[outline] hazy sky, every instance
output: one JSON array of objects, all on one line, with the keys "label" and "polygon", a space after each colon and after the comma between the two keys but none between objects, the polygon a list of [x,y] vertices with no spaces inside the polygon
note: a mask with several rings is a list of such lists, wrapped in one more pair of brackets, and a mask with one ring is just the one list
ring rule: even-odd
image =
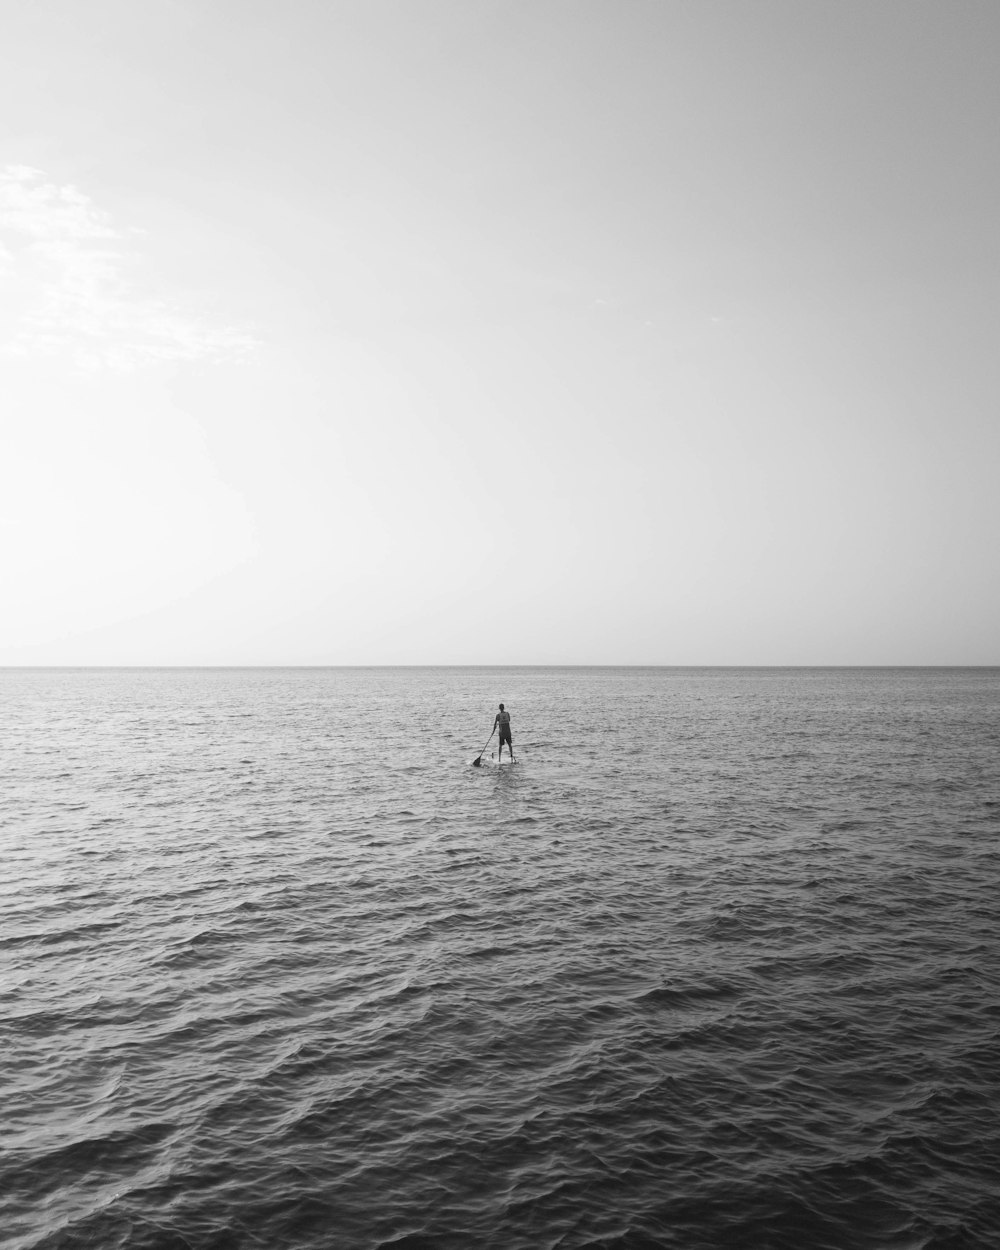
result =
[{"label": "hazy sky", "polygon": [[61,0],[4,4],[0,84],[0,663],[634,663],[689,664],[1000,663],[1000,6],[993,0],[743,0],[500,0]]}]

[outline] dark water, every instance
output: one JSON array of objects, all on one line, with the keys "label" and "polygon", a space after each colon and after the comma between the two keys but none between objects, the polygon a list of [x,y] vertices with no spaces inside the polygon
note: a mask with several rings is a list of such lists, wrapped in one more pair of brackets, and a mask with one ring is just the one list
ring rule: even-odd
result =
[{"label": "dark water", "polygon": [[[0,1243],[16,1248],[605,1247],[959,1248],[1000,1246],[1000,671],[996,670],[431,670],[3,671],[0,791]],[[511,708],[518,765],[471,769],[500,698]]]}]

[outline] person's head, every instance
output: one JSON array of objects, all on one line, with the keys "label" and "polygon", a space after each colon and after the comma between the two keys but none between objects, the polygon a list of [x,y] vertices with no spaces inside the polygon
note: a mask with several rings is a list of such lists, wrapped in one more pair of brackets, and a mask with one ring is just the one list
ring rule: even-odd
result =
[{"label": "person's head", "polygon": [[499,705],[499,710],[503,711],[504,709],[504,704],[501,702]]}]

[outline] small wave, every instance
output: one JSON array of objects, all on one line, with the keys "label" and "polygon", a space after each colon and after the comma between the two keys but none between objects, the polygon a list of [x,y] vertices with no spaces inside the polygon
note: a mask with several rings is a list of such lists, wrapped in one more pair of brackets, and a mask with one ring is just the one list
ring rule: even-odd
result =
[{"label": "small wave", "polygon": [[733,984],[724,982],[713,983],[683,983],[675,985],[664,985],[647,990],[633,1000],[637,1005],[675,1009],[682,1009],[701,1006],[706,1003],[731,1001],[740,996],[741,988]]},{"label": "small wave", "polygon": [[201,931],[184,940],[180,945],[163,953],[157,961],[163,968],[182,969],[197,965],[216,962],[225,959],[229,954],[233,945],[239,941],[235,933],[212,929]]},{"label": "small wave", "polygon": [[69,1177],[97,1174],[108,1178],[133,1173],[156,1155],[161,1144],[174,1137],[179,1130],[176,1124],[151,1122],[130,1130],[118,1130],[102,1135],[77,1138],[60,1145],[41,1150],[13,1150],[9,1152],[4,1169],[5,1187],[8,1193],[16,1194],[20,1201],[38,1201],[64,1185]]}]

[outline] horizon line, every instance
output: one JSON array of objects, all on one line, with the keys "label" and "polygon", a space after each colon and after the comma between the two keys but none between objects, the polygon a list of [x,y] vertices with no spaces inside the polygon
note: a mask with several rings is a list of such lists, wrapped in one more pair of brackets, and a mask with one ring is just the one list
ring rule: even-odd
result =
[{"label": "horizon line", "polygon": [[128,664],[14,663],[0,664],[0,671],[65,671],[228,670],[236,671],[292,669],[310,671],[350,669],[483,669],[653,669],[676,670],[865,670],[990,669],[1000,668],[1000,663],[964,663],[960,662],[914,663],[652,663],[642,662],[616,663],[563,662],[555,663],[386,663],[353,663],[138,663]]}]

